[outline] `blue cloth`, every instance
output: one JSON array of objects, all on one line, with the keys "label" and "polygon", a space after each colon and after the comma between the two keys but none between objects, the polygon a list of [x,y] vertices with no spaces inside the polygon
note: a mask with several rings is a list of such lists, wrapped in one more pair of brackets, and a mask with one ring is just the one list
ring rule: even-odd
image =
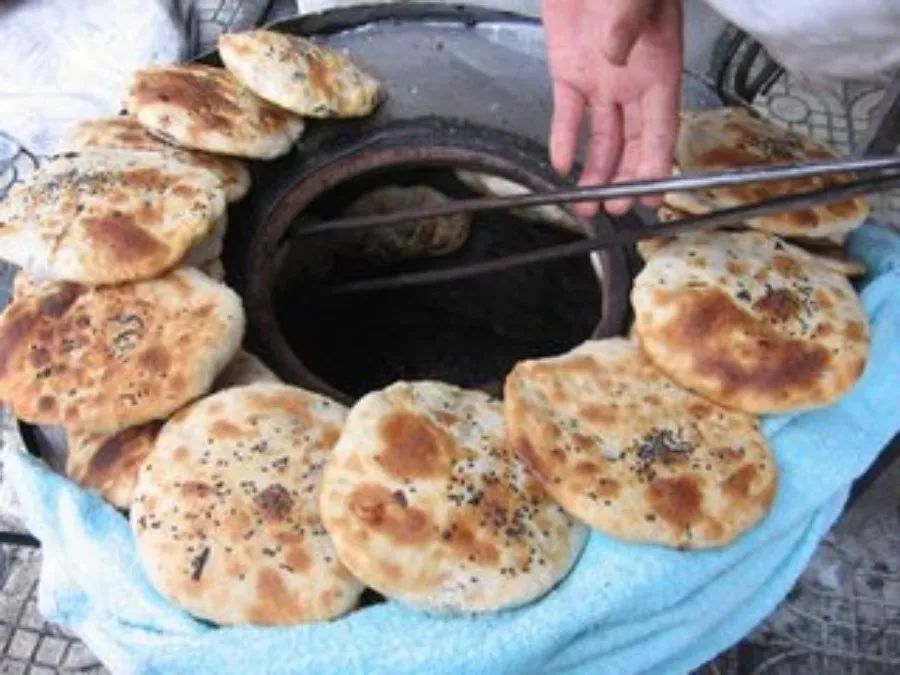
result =
[{"label": "blue cloth", "polygon": [[859,385],[836,405],[809,413],[765,418],[763,425],[782,471],[779,488],[771,513],[762,523],[728,547],[714,551],[680,552],[660,547],[623,543],[594,532],[581,558],[567,580],[542,600],[520,609],[482,617],[432,617],[390,602],[367,608],[334,622],[287,628],[214,628],[195,620],[165,600],[151,587],[141,569],[127,520],[102,501],[53,473],[25,453],[6,451],[7,478],[16,486],[30,530],[43,542],[44,554],[39,595],[39,609],[48,619],[74,630],[115,673],[273,673],[492,673],[678,673],[696,667],[742,637],[775,608],[800,575],[819,542],[841,512],[853,479],[863,473],[900,427],[900,236],[869,226],[852,236],[851,250],[870,264],[871,273],[862,296],[874,330],[871,360]]}]

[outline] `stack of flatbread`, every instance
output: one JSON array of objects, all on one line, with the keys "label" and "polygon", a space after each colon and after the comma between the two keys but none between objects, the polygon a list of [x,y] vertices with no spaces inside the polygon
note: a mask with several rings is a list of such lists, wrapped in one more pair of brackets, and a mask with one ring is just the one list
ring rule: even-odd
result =
[{"label": "stack of flatbread", "polygon": [[318,516],[318,489],[323,466],[340,432],[347,411],[328,399],[285,385],[257,358],[240,349],[245,321],[241,300],[225,283],[221,256],[227,225],[226,204],[241,199],[250,188],[250,172],[236,157],[267,159],[287,153],[304,128],[303,117],[345,117],[369,114],[379,101],[379,84],[342,54],[299,38],[260,31],[221,39],[226,69],[195,65],[159,66],[136,72],[126,98],[127,115],[84,122],[71,131],[56,156],[10,193],[0,206],[0,256],[22,268],[15,281],[14,298],[0,318],[0,398],[25,422],[63,428],[67,442],[66,474],[130,514],[143,563],[151,580],[165,595],[199,617],[220,623],[286,624],[331,619],[354,606],[363,587],[342,565]]},{"label": "stack of flatbread", "polygon": [[[631,298],[635,316],[631,338],[589,342],[562,356],[519,363],[505,381],[505,416],[509,441],[545,488],[568,512],[602,532],[621,539],[687,548],[722,546],[763,518],[776,493],[777,468],[753,415],[804,410],[832,404],[853,387],[863,373],[868,355],[869,331],[865,312],[847,277],[865,272],[835,245],[864,220],[869,208],[860,200],[751,220],[739,228],[645,241],[638,248],[647,263],[634,282]],[[685,114],[675,160],[682,171],[697,171],[832,157],[831,152],[810,140],[779,129],[738,109]],[[769,196],[819,188],[840,177],[667,195],[660,221],[752,202]]]},{"label": "stack of flatbread", "polygon": [[[818,141],[778,126],[743,108],[723,108],[714,110],[683,112],[675,153],[676,172],[692,173],[724,170],[749,166],[788,164],[836,158],[834,151]],[[755,218],[731,228],[751,228],[779,236],[810,250],[849,275],[856,276],[865,272],[861,263],[847,258],[841,247],[847,235],[865,221],[870,209],[868,202],[863,196],[846,201]],[[687,215],[703,214],[724,208],[741,206],[769,198],[824,188],[854,179],[851,173],[736,186],[697,191],[665,194],[664,205],[657,215],[664,221]],[[649,255],[653,245],[640,247],[642,255]]]}]

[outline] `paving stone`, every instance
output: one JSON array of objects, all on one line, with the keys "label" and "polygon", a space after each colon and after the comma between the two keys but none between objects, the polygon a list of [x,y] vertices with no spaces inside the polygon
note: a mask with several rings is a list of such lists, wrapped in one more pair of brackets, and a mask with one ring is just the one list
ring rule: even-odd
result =
[{"label": "paving stone", "polygon": [[63,670],[85,670],[99,665],[98,660],[83,643],[75,641],[71,645],[63,660]]},{"label": "paving stone", "polygon": [[13,635],[10,641],[7,649],[7,653],[11,658],[23,660],[30,660],[37,646],[40,636],[37,632],[21,629],[17,629]]},{"label": "paving stone", "polygon": [[17,661],[13,661],[9,659],[4,659],[0,664],[0,675],[26,675],[28,666],[25,662]]},{"label": "paving stone", "polygon": [[31,666],[28,671],[28,675],[56,675],[57,670],[50,668],[43,666]]},{"label": "paving stone", "polygon": [[59,638],[50,636],[46,636],[41,639],[34,659],[39,663],[54,666],[58,666],[61,662],[66,648],[68,644],[66,640]]}]

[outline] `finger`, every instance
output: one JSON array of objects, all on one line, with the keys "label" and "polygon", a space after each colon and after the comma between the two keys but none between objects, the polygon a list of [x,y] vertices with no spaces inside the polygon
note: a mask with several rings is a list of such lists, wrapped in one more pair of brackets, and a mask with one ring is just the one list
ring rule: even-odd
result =
[{"label": "finger", "polygon": [[[652,89],[646,93],[641,102],[642,114],[642,124],[640,162],[637,172],[637,177],[643,179],[661,178],[671,174],[673,165],[673,155],[678,133],[679,119],[679,88],[666,86]],[[642,197],[641,202],[649,208],[658,208],[662,202],[662,195]]]},{"label": "finger", "polygon": [[[599,185],[609,182],[619,162],[619,155],[622,145],[622,133],[621,112],[619,106],[614,104],[600,104],[592,106],[590,113],[590,130],[584,168],[578,185]],[[576,213],[583,217],[592,217],[599,208],[596,202],[582,202],[575,206]]]},{"label": "finger", "polygon": [[653,13],[657,8],[658,0],[607,0],[602,12],[609,18],[605,22],[605,28],[599,37],[602,50],[610,63],[620,66],[625,65],[636,42],[643,31]]},{"label": "finger", "polygon": [[[641,148],[642,126],[641,111],[639,102],[629,102],[622,109],[623,135],[623,145],[620,159],[614,179],[616,183],[627,182],[635,179],[638,171],[641,159]],[[633,205],[633,198],[620,198],[607,201],[604,205],[607,212],[614,215],[621,215],[628,211]]]},{"label": "finger", "polygon": [[554,100],[550,139],[550,152],[551,162],[555,170],[562,175],[568,175],[573,165],[579,132],[584,114],[585,101],[581,94],[564,82],[556,81],[554,85],[553,96]]}]

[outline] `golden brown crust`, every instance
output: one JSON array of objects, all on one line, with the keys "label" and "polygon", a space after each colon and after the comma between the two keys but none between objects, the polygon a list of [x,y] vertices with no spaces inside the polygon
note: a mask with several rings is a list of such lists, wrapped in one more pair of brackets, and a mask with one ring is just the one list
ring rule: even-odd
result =
[{"label": "golden brown crust", "polygon": [[[688,113],[683,116],[676,152],[676,162],[682,172],[689,173],[760,165],[793,163],[836,158],[831,150],[811,139],[781,128],[740,108],[725,108],[714,110]],[[840,243],[849,231],[862,224],[870,211],[866,198],[858,197],[841,203],[755,218],[746,221],[750,227],[785,236],[802,236],[831,239]],[[829,176],[733,186],[692,193],[671,193],[666,196],[666,204],[693,213],[702,213],[719,208],[742,205],[768,198],[813,190],[854,180],[853,173]]]},{"label": "golden brown crust", "polygon": [[92,151],[79,156],[58,158],[46,164],[13,190],[0,206],[0,255],[40,277],[97,285],[152,278],[174,267],[194,244],[201,240],[223,216],[225,207],[221,184],[211,172],[157,154]]},{"label": "golden brown crust", "polygon": [[868,331],[865,314],[851,286],[843,276],[825,267],[808,254],[763,233],[722,233],[684,236],[655,253],[635,282],[631,297],[636,313],[635,331],[645,350],[657,365],[679,383],[723,405],[754,413],[786,411],[824,405],[836,400],[857,381],[868,354]]},{"label": "golden brown crust", "polygon": [[164,417],[207,390],[214,377],[236,350],[243,334],[244,320],[240,299],[230,290],[193,270],[183,269],[153,280],[126,285],[90,289],[74,284],[53,284],[15,299],[0,317],[0,396],[20,419],[39,424],[59,424],[88,431],[114,431]]},{"label": "golden brown crust", "polygon": [[304,129],[300,117],[256,97],[224,69],[200,65],[176,65],[172,66],[156,66],[137,71],[133,76],[126,103],[128,110],[150,133],[181,147],[252,158],[269,159],[285,154]]},{"label": "golden brown crust", "polygon": [[597,529],[618,538],[685,548],[701,548],[725,545],[757,522],[768,510],[778,481],[774,461],[752,417],[722,409],[680,388],[662,375],[633,342],[619,338],[588,342],[565,356],[519,363],[506,380],[504,408],[509,441],[547,491],[572,514]]},{"label": "golden brown crust", "polygon": [[195,615],[220,624],[285,625],[331,619],[353,608],[363,588],[341,564],[318,516],[318,494],[321,472],[347,411],[321,396],[282,384],[262,383],[226,389],[195,403],[172,418],[160,432],[153,452],[141,470],[130,516],[141,559],[151,581],[165,596]]},{"label": "golden brown crust", "polygon": [[434,382],[399,383],[363,398],[353,409],[325,473],[321,498],[322,518],[343,561],[355,575],[384,594],[435,611],[487,611],[521,604],[542,595],[568,571],[583,544],[585,533],[544,492],[504,443],[501,407],[485,395]]},{"label": "golden brown crust", "polygon": [[157,435],[162,425],[161,421],[154,421],[147,424],[126,428],[112,434],[72,431],[67,434],[67,452],[66,475],[83,487],[95,491],[117,508],[127,510],[130,506],[139,469],[152,450]]},{"label": "golden brown crust", "polygon": [[222,183],[228,201],[233,202],[242,198],[250,188],[250,175],[246,167],[238,160],[214,155],[198,151],[189,151],[172,146],[150,134],[133,116],[127,115],[87,120],[76,125],[62,143],[61,152],[80,152],[88,150],[111,150],[159,153],[173,158],[186,164],[206,169],[215,174]]},{"label": "golden brown crust", "polygon": [[324,118],[335,117],[357,117],[371,113],[379,102],[380,94],[378,82],[362,70],[341,52],[302,37],[264,30],[255,30],[239,33],[227,33],[220,36],[218,45],[221,58],[231,73],[247,87],[261,97],[281,107],[303,116]]}]

